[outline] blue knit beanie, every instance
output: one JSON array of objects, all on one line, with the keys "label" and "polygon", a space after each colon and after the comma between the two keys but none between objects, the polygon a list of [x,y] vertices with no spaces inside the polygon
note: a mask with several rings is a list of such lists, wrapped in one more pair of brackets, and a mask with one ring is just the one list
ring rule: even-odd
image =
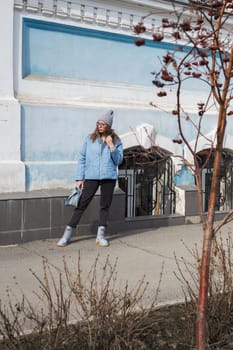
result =
[{"label": "blue knit beanie", "polygon": [[111,127],[112,127],[114,112],[113,110],[109,110],[109,111],[99,118],[99,120],[103,121],[104,122],[110,126]]}]

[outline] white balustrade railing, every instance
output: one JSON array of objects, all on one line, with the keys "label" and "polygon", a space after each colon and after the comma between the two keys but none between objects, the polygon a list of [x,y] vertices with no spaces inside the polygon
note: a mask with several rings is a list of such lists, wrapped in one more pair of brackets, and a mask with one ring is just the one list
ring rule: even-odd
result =
[{"label": "white balustrade railing", "polygon": [[[121,11],[100,7],[98,5],[94,6],[88,5],[83,2],[79,2],[70,0],[14,0],[14,8],[17,10],[34,13],[39,13],[45,16],[51,16],[61,18],[69,18],[73,20],[90,24],[99,25],[110,27],[118,28],[126,30],[132,30],[134,25],[141,21],[141,17],[137,14]],[[154,24],[155,20],[153,16],[146,19],[147,25],[147,32],[152,32],[156,29]]]}]

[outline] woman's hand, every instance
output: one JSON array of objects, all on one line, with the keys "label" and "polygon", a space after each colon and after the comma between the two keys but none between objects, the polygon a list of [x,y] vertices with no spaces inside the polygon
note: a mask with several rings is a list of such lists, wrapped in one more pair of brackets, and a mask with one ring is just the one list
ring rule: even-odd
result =
[{"label": "woman's hand", "polygon": [[84,181],[83,180],[80,180],[76,181],[76,188],[78,188],[83,189],[84,185]]},{"label": "woman's hand", "polygon": [[112,137],[109,135],[105,138],[105,141],[109,147],[112,152],[115,148]]}]

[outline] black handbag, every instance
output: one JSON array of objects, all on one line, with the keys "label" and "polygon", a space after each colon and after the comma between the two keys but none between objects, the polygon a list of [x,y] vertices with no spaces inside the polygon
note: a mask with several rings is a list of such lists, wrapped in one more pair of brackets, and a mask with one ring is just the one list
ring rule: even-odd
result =
[{"label": "black handbag", "polygon": [[73,207],[77,208],[82,192],[82,189],[75,187],[75,188],[71,193],[65,200],[65,206],[73,206]]}]

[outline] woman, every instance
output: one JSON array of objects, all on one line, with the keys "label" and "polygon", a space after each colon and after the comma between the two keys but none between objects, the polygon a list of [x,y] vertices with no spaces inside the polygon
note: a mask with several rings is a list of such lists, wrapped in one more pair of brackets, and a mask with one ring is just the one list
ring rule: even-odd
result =
[{"label": "woman", "polygon": [[82,188],[82,194],[77,208],[75,208],[70,221],[66,227],[63,235],[57,244],[58,246],[63,247],[67,245],[80,220],[83,213],[94,196],[99,186],[101,190],[100,203],[100,213],[99,224],[97,232],[96,243],[104,248],[110,244],[105,238],[105,232],[108,216],[118,172],[118,165],[122,163],[123,159],[123,148],[122,143],[119,137],[112,128],[113,118],[114,112],[111,110],[98,119],[97,125],[93,133],[86,138],[81,150],[77,168],[76,185],[77,188]]}]

